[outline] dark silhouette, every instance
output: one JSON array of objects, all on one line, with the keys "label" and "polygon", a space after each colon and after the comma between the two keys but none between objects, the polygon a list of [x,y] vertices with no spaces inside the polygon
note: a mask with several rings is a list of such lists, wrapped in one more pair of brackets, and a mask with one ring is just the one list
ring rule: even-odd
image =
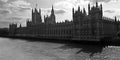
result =
[{"label": "dark silhouette", "polygon": [[68,49],[72,49],[76,48],[81,49],[77,52],[75,53],[78,54],[81,52],[88,53],[91,55],[89,56],[92,56],[96,53],[101,53],[103,49],[105,46],[99,45],[91,45],[87,44],[89,45],[83,44],[67,44],[61,47],[58,48],[62,49],[66,49],[64,50]]},{"label": "dark silhouette", "polygon": [[54,39],[69,40],[92,41],[100,41],[100,40],[105,38],[107,37],[114,38],[119,31],[120,29],[120,23],[117,18],[116,16],[115,19],[111,19],[103,16],[103,8],[102,4],[99,5],[97,1],[96,4],[96,5],[91,7],[89,3],[88,6],[88,12],[87,14],[85,8],[81,9],[79,5],[78,10],[75,11],[73,7],[72,10],[72,16],[73,20],[71,21],[67,21],[60,23],[56,23],[56,17],[55,15],[53,6],[52,5],[51,12],[50,16],[44,16],[44,22],[42,22],[41,13],[41,9],[37,10],[37,8],[33,9],[32,10],[32,21],[28,21],[26,22],[27,26],[26,27],[22,27],[21,24],[18,28],[17,25],[18,24],[10,24],[9,27],[9,35],[12,36],[19,36],[26,37],[30,36],[28,37],[45,38]]},{"label": "dark silhouette", "polygon": [[0,36],[5,36],[9,34],[9,32],[8,28],[0,28]]}]

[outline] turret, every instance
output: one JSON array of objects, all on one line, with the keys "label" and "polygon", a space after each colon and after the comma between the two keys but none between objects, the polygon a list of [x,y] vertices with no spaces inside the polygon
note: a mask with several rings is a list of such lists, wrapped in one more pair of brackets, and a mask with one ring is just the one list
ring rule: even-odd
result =
[{"label": "turret", "polygon": [[80,13],[80,6],[78,6],[78,10]]},{"label": "turret", "polygon": [[84,7],[83,10],[83,14],[86,15],[86,12]]},{"label": "turret", "polygon": [[44,23],[46,23],[46,18],[44,14]]},{"label": "turret", "polygon": [[90,4],[88,4],[88,15],[90,15]]},{"label": "turret", "polygon": [[38,11],[36,7],[35,9],[35,13],[38,13]]},{"label": "turret", "polygon": [[39,13],[41,16],[41,9],[39,9]]},{"label": "turret", "polygon": [[96,2],[96,7],[98,7],[98,2]]},{"label": "turret", "polygon": [[21,28],[22,27],[21,23],[19,27]]},{"label": "turret", "polygon": [[52,6],[51,17],[52,24],[54,24],[56,21],[54,10],[53,5]]},{"label": "turret", "polygon": [[41,15],[41,9],[39,9],[40,20],[42,20]]},{"label": "turret", "polygon": [[74,8],[72,8],[72,12],[73,18],[74,20]]},{"label": "turret", "polygon": [[102,11],[103,7],[102,9],[102,4],[100,4],[100,8]]},{"label": "turret", "polygon": [[32,8],[32,21],[34,21],[34,12]]},{"label": "turret", "polygon": [[13,23],[9,25],[9,34],[11,35],[15,35],[16,34],[17,24],[15,23]]},{"label": "turret", "polygon": [[101,14],[101,18],[103,15],[103,9],[102,4],[100,4]]},{"label": "turret", "polygon": [[51,14],[54,14],[54,9],[52,4],[52,7]]},{"label": "turret", "polygon": [[33,13],[33,8],[32,10],[32,15]]},{"label": "turret", "polygon": [[117,17],[115,15],[115,22],[117,22]]},{"label": "turret", "polygon": [[42,23],[41,10],[40,8],[38,11],[37,7],[37,3],[36,2],[36,7],[34,8],[34,12],[32,8],[32,20],[31,24],[34,25],[34,24],[38,24]]},{"label": "turret", "polygon": [[44,14],[44,21],[46,17],[45,16]]}]

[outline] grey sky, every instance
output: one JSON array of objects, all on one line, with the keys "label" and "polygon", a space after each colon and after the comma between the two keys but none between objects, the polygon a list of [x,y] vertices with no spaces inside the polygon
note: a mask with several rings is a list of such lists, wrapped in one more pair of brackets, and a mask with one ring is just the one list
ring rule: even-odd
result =
[{"label": "grey sky", "polygon": [[42,10],[42,18],[44,15],[48,15],[50,14],[51,6],[53,5],[55,10],[56,18],[57,22],[61,22],[67,19],[68,20],[72,20],[72,15],[71,11],[72,13],[71,9],[74,7],[76,10],[78,5],[82,8],[81,9],[84,7],[85,7],[87,12],[87,7],[88,3],[91,3],[92,5],[97,1],[100,3],[104,4],[103,5],[104,16],[112,18],[115,16],[118,16],[116,17],[120,18],[120,6],[119,8],[120,4],[119,5],[120,1],[120,0],[4,0],[0,0],[0,27],[8,27],[9,23],[15,22],[19,24],[21,23],[24,27],[25,26],[25,22],[28,18],[31,19],[31,9],[34,8],[35,8],[36,2],[37,1],[38,6],[37,7],[37,8],[41,8]]}]

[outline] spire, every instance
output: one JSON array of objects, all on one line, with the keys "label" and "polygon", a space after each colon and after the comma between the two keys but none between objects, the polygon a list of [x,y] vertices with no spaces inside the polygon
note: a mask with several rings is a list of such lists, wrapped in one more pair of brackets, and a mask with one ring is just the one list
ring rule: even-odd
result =
[{"label": "spire", "polygon": [[74,8],[72,8],[72,16],[74,20]]},{"label": "spire", "polygon": [[39,13],[41,16],[41,9],[39,9]]},{"label": "spire", "polygon": [[78,11],[80,11],[80,6],[78,6]]},{"label": "spire", "polygon": [[38,5],[36,2],[36,9]]},{"label": "spire", "polygon": [[103,15],[103,11],[102,4],[100,4],[101,15],[101,19]]},{"label": "spire", "polygon": [[38,13],[37,6],[38,6],[37,1],[38,0],[36,0],[35,11],[35,13]]},{"label": "spire", "polygon": [[34,12],[32,8],[32,22],[34,19]]},{"label": "spire", "polygon": [[96,7],[98,7],[98,4],[97,0],[96,1]]},{"label": "spire", "polygon": [[35,12],[39,13],[38,12],[38,11],[35,7]]},{"label": "spire", "polygon": [[44,20],[46,18],[44,14]]},{"label": "spire", "polygon": [[52,4],[52,7],[51,14],[54,14],[54,9]]},{"label": "spire", "polygon": [[88,5],[89,9],[90,7],[90,2]]},{"label": "spire", "polygon": [[115,15],[115,23],[117,21],[117,17]]},{"label": "spire", "polygon": [[72,12],[74,15],[74,8],[72,8]]},{"label": "spire", "polygon": [[34,13],[32,8],[32,15]]},{"label": "spire", "polygon": [[88,16],[90,13],[90,2],[88,5]]},{"label": "spire", "polygon": [[[40,21],[41,19],[42,20],[41,15],[41,9],[39,9]],[[41,22],[42,22],[42,21],[41,21]]]},{"label": "spire", "polygon": [[21,28],[22,27],[21,23],[19,27]]},{"label": "spire", "polygon": [[54,12],[54,9],[52,4],[52,12]]},{"label": "spire", "polygon": [[52,8],[53,10],[53,6],[52,4]]},{"label": "spire", "polygon": [[36,1],[36,7],[34,8],[37,8],[38,4],[37,5],[37,0]]},{"label": "spire", "polygon": [[102,11],[102,4],[100,4],[100,8]]},{"label": "spire", "polygon": [[83,10],[83,12],[86,16],[86,12],[84,7]]},{"label": "spire", "polygon": [[44,14],[44,21],[46,24],[46,18]]}]

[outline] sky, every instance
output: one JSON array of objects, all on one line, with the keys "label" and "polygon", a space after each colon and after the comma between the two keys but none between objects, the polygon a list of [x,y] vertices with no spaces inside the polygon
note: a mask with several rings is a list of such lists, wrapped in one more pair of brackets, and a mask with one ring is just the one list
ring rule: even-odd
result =
[{"label": "sky", "polygon": [[85,8],[86,9],[86,13],[88,9],[87,9],[89,2],[92,5],[94,5],[96,1],[100,3],[98,4],[103,4],[103,13],[105,14],[103,14],[105,17],[114,18],[115,16],[120,19],[120,0],[0,0],[0,28],[8,27],[10,23],[17,23],[19,24],[17,25],[22,24],[22,26],[25,26],[26,24],[26,22],[28,19],[31,20],[31,12],[32,8],[35,8],[36,7],[36,3],[37,3],[37,7],[39,10],[39,7],[42,11],[42,18],[43,20],[43,16],[50,15],[50,13],[52,5],[54,6],[55,13],[56,17],[56,21],[59,22],[65,22],[63,21],[67,20],[71,21],[72,19],[72,10],[73,6],[77,11],[77,7],[80,6],[81,9]]}]

